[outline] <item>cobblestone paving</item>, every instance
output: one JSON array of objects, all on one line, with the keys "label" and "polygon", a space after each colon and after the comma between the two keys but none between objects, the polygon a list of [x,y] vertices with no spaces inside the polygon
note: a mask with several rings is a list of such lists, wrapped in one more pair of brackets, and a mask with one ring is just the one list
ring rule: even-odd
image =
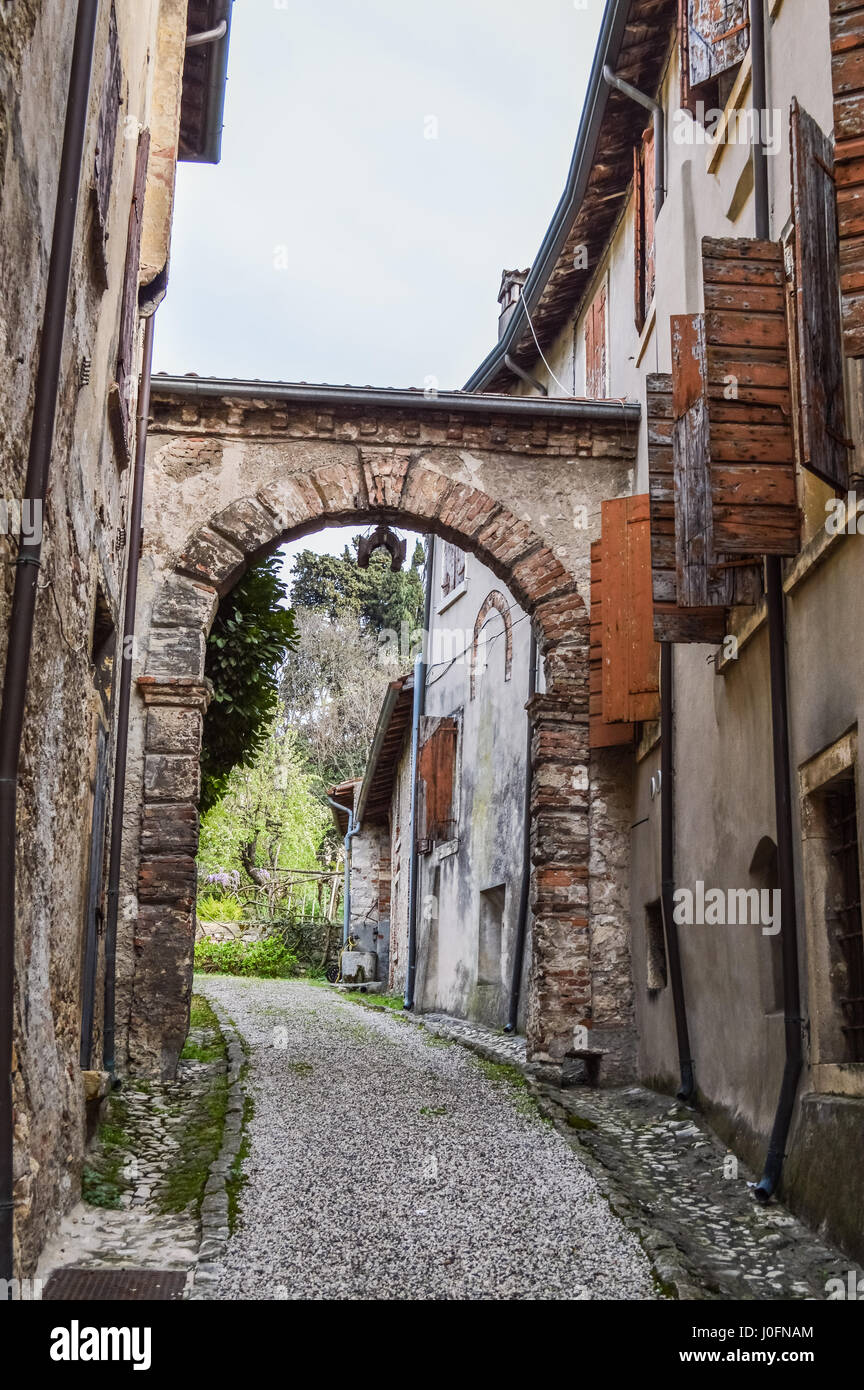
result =
[{"label": "cobblestone paving", "polygon": [[[185,1271],[191,1281],[198,1257],[201,1230],[196,1201],[185,1211],[165,1212],[166,1184],[182,1161],[190,1161],[188,1127],[201,1114],[214,1094],[214,1083],[225,1070],[225,1062],[189,1060],[181,1060],[176,1081],[129,1083],[109,1101],[107,1118],[111,1143],[100,1142],[88,1156],[91,1192],[101,1192],[100,1201],[117,1203],[109,1206],[82,1200],[68,1213],[40,1256],[37,1276],[44,1284],[53,1270],[72,1265],[83,1268],[153,1268]],[[191,1042],[209,1043],[206,1031],[190,1033]]]},{"label": "cobblestone paving", "polygon": [[[753,1200],[748,1185],[757,1178],[728,1152],[698,1114],[669,1098],[639,1087],[607,1089],[562,1088],[549,1084],[541,1067],[534,1089],[541,1104],[587,1156],[597,1179],[619,1213],[632,1222],[655,1264],[684,1297],[745,1300],[825,1300],[827,1279],[845,1277],[854,1262],[821,1240],[776,1201],[764,1208]],[[525,1064],[525,1038],[509,1037],[479,1025],[441,1015],[425,1015],[416,1022],[504,1063]]]}]

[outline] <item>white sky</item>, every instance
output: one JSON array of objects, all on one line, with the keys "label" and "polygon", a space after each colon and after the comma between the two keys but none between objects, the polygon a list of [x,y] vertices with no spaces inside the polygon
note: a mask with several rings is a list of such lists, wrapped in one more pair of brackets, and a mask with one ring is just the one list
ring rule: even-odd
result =
[{"label": "white sky", "polygon": [[500,270],[530,265],[562,192],[605,0],[435,0],[235,0],[222,161],[217,167],[182,164],[179,169],[170,286],[156,326],[156,370],[232,377],[417,387],[433,376],[442,389],[460,387],[496,340]]}]

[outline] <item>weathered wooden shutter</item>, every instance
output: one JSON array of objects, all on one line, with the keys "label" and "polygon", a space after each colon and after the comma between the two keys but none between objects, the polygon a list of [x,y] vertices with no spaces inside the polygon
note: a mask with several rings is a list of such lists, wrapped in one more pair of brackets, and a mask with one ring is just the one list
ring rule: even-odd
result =
[{"label": "weathered wooden shutter", "polygon": [[864,0],[831,0],[830,31],[831,35],[835,146],[834,153],[837,202],[842,322],[845,354],[851,357],[864,357],[864,198]]},{"label": "weathered wooden shutter", "polygon": [[605,399],[607,394],[607,339],[606,308],[607,288],[605,280],[586,314],[585,341],[586,363],[586,395],[592,399]]},{"label": "weathered wooden shutter", "polygon": [[591,748],[596,748],[626,745],[633,741],[635,731],[632,724],[610,724],[604,722],[602,701],[603,693],[603,619],[602,602],[603,580],[603,539],[591,543],[591,581],[589,673],[589,740]]},{"label": "weathered wooden shutter", "polygon": [[749,47],[749,0],[688,0],[688,28],[687,45],[689,64],[689,84],[691,88],[703,85],[742,62]]},{"label": "weathered wooden shutter", "polygon": [[418,760],[419,799],[418,812],[418,837],[429,842],[446,841],[455,837],[456,827],[453,812],[458,731],[457,721],[451,717],[431,720],[432,728],[421,747]]},{"label": "weathered wooden shutter", "polygon": [[128,462],[130,454],[130,402],[134,390],[136,333],[139,315],[138,304],[138,285],[143,214],[150,140],[149,130],[144,130],[139,137],[131,208],[129,218],[115,385],[112,389],[109,404],[117,448],[123,463]]},{"label": "weathered wooden shutter", "polygon": [[675,421],[673,406],[673,380],[671,374],[654,374],[647,377],[646,406],[647,418],[653,612],[653,627],[655,640],[679,643],[716,643],[722,641],[726,625],[726,611],[721,608],[685,608],[678,603],[677,591],[675,498],[673,452],[673,432]]},{"label": "weathered wooden shutter", "polygon": [[94,202],[97,225],[102,239],[107,236],[111,189],[117,132],[122,93],[122,68],[115,11],[112,4],[109,23],[109,31],[98,119],[94,177]]},{"label": "weathered wooden shutter", "polygon": [[677,33],[680,73],[680,107],[695,114],[696,102],[690,88],[689,31],[689,0],[678,0]]},{"label": "weathered wooden shutter", "polygon": [[605,723],[633,723],[657,718],[659,714],[659,650],[653,635],[653,618],[649,496],[645,494],[602,501],[602,589],[601,593],[602,647],[602,716]]},{"label": "weathered wooden shutter", "polygon": [[844,377],[837,252],[837,205],[843,203],[845,188],[834,189],[832,143],[812,117],[793,100],[791,115],[792,188],[795,231],[795,298],[799,360],[800,441],[802,462],[832,486],[845,490],[848,484],[848,447],[846,436]]},{"label": "weathered wooden shutter", "polygon": [[641,151],[638,145],[634,147],[634,172],[633,177],[634,199],[634,236],[635,280],[634,287],[635,319],[637,330],[641,333],[645,320],[645,240],[644,217],[643,178]]}]

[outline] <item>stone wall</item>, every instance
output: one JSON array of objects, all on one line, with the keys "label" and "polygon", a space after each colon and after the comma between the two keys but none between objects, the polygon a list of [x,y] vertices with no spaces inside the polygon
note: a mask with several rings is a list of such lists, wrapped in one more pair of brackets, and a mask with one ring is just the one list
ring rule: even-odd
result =
[{"label": "stone wall", "polygon": [[[158,28],[159,0],[116,6],[122,77],[122,100],[104,242],[97,249],[93,209],[97,132],[111,5],[100,6],[48,498],[42,517],[43,547],[20,771],[18,825],[14,1106],[15,1110],[15,1232],[18,1267],[26,1276],[51,1225],[78,1194],[85,1128],[81,1050],[85,912],[88,898],[95,784],[111,774],[114,740],[110,693],[110,630],[121,627],[130,471],[108,428],[107,404],[114,377],[129,220],[139,131],[148,124],[153,76],[152,53]],[[17,0],[0,12],[0,277],[4,289],[0,313],[0,496],[10,510],[22,503],[77,5],[58,0]],[[101,1066],[104,975],[101,938],[97,937],[95,967],[88,977],[94,1004],[93,1027],[83,1064]],[[4,660],[18,530],[0,536],[0,660]],[[105,821],[110,813],[110,795],[102,804]]]}]

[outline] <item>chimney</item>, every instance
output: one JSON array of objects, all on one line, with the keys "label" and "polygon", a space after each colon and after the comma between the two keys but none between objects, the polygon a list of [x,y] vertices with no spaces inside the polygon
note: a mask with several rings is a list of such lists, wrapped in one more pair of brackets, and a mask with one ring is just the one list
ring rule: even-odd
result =
[{"label": "chimney", "polygon": [[500,307],[498,334],[499,341],[503,335],[522,292],[523,287],[530,271],[530,267],[523,270],[503,270],[498,298]]}]

